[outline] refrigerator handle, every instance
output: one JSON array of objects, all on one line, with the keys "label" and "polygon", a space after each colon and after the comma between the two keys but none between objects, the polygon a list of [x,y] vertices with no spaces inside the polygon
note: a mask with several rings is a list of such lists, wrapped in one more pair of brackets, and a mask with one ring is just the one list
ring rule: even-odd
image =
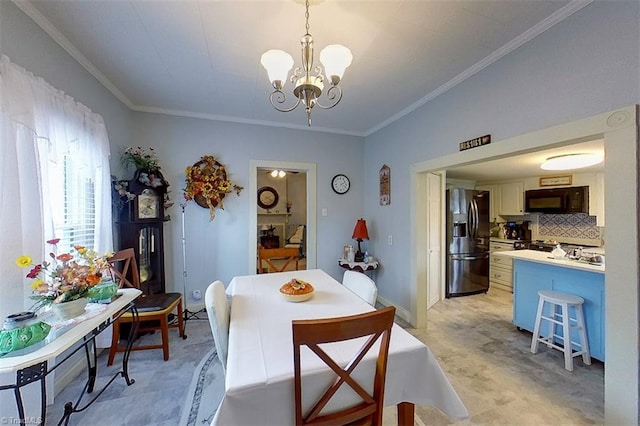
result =
[{"label": "refrigerator handle", "polygon": [[473,221],[473,205],[472,201],[470,201],[467,208],[467,216],[468,234],[469,238],[473,238],[473,226],[474,228]]},{"label": "refrigerator handle", "polygon": [[473,200],[474,208],[474,213],[475,217],[474,224],[474,239],[477,239],[478,235],[479,219],[479,209],[478,204],[476,199]]},{"label": "refrigerator handle", "polygon": [[469,202],[468,211],[469,237],[473,239],[477,238],[476,237],[477,228],[476,217],[475,204],[475,200],[472,200]]}]

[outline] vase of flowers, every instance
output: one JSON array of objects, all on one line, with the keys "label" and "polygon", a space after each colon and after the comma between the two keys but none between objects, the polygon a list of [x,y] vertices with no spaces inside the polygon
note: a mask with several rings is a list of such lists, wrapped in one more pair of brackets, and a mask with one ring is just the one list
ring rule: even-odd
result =
[{"label": "vase of flowers", "polygon": [[113,255],[109,253],[102,255],[83,246],[75,246],[71,252],[56,254],[59,239],[53,239],[46,242],[54,247],[49,254],[50,259],[34,265],[30,256],[24,255],[19,257],[15,262],[22,268],[31,268],[26,277],[34,280],[31,286],[33,292],[32,299],[36,301],[36,311],[44,306],[52,305],[57,316],[64,320],[82,314],[86,305],[91,289],[98,284],[105,278],[110,278],[108,258]]},{"label": "vase of flowers", "polygon": [[86,306],[88,302],[88,297],[84,297],[63,303],[56,303],[52,304],[53,311],[60,320],[66,320],[71,319],[83,314],[85,311]]},{"label": "vase of flowers", "polygon": [[203,156],[200,161],[186,168],[185,172],[186,184],[184,191],[184,197],[186,201],[195,200],[198,205],[205,208],[209,208],[211,222],[215,217],[215,208],[219,208],[224,209],[222,201],[226,194],[230,193],[234,190],[238,196],[244,187],[231,183],[227,176],[225,166],[219,162],[212,156]]}]

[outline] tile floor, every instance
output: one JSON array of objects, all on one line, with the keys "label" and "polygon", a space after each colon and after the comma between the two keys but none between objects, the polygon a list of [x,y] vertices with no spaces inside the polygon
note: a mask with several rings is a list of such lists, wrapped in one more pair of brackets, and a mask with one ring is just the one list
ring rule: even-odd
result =
[{"label": "tile floor", "polygon": [[[416,425],[476,424],[497,425],[590,425],[603,423],[604,364],[594,360],[592,366],[586,366],[576,358],[574,372],[564,371],[562,353],[543,347],[537,355],[529,352],[531,333],[518,331],[511,323],[511,294],[498,290],[492,290],[487,294],[448,299],[440,302],[430,309],[426,329],[407,329],[430,347],[469,411],[470,419],[454,422],[436,409],[428,407],[416,407]],[[207,321],[196,320],[187,322],[188,340],[171,339],[171,360],[162,362],[161,351],[133,352],[131,359],[132,375],[137,379],[137,383],[128,388],[122,384],[115,385],[101,396],[97,403],[82,414],[72,416],[70,424],[86,424],[87,419],[91,419],[91,424],[99,425],[177,425],[180,418],[180,407],[191,381],[191,374],[211,343],[211,336]],[[65,393],[49,408],[49,412],[60,412],[65,401],[69,399]],[[395,424],[395,410],[385,410],[385,424]],[[79,387],[82,375],[70,387]],[[99,361],[106,362],[102,356]]]}]

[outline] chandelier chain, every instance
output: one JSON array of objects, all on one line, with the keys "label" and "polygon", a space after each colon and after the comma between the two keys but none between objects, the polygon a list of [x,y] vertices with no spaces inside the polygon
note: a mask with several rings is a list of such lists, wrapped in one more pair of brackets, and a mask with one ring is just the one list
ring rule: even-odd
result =
[{"label": "chandelier chain", "polygon": [[306,24],[305,26],[306,30],[306,34],[309,34],[309,0],[306,0],[306,10],[305,14]]}]

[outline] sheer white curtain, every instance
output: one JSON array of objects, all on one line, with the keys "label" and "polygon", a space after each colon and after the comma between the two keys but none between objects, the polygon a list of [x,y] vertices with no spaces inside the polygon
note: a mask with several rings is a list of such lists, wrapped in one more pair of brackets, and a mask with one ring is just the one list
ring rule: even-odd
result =
[{"label": "sheer white curtain", "polygon": [[31,304],[29,282],[24,277],[24,271],[16,266],[15,259],[22,254],[28,254],[37,262],[45,258],[45,239],[64,237],[56,221],[63,200],[58,197],[62,190],[56,183],[55,175],[64,165],[76,177],[90,181],[94,195],[91,204],[95,211],[91,224],[91,246],[100,252],[112,250],[112,240],[109,153],[109,144],[105,126],[102,118],[46,82],[13,63],[4,54],[0,60],[0,132],[2,149],[0,149],[0,268],[0,319],[9,314],[28,308]]}]

